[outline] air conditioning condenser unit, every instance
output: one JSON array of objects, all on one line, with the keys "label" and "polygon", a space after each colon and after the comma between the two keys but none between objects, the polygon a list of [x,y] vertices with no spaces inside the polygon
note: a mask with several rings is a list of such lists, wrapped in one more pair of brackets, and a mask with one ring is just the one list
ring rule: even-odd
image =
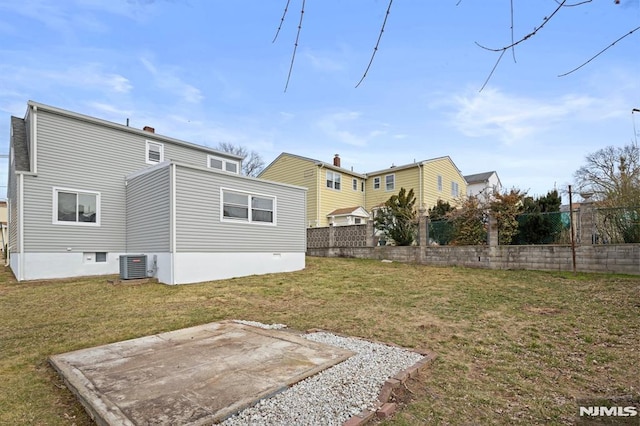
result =
[{"label": "air conditioning condenser unit", "polygon": [[133,279],[141,279],[147,277],[147,255],[122,255],[119,257],[120,263],[120,279],[124,280]]}]

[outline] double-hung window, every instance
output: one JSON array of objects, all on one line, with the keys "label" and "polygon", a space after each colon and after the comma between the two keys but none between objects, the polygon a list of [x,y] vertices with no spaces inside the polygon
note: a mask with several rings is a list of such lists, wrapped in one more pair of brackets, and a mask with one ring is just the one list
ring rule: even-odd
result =
[{"label": "double-hung window", "polygon": [[354,191],[357,191],[358,189],[358,180],[355,178],[353,178],[352,181],[352,187]]},{"label": "double-hung window", "polygon": [[253,223],[260,223],[275,224],[275,210],[276,198],[270,196],[253,194],[237,191],[222,189],[222,221],[235,221]]},{"label": "double-hung window", "polygon": [[100,226],[100,193],[91,191],[84,191],[62,188],[53,188],[53,224],[64,224],[94,226]]},{"label": "double-hung window", "polygon": [[439,175],[437,177],[437,190],[440,192],[442,192],[442,186],[443,188],[442,181],[442,177],[443,176]]},{"label": "double-hung window", "polygon": [[458,183],[452,181],[451,184],[451,194],[453,197],[457,197],[459,194],[459,190]]},{"label": "double-hung window", "polygon": [[164,144],[150,141],[146,141],[146,164],[156,164],[161,163],[164,159]]},{"label": "double-hung window", "polygon": [[211,155],[208,155],[208,167],[216,169],[223,170],[233,173],[239,173],[239,163],[237,161]]},{"label": "double-hung window", "polygon": [[326,173],[326,184],[327,188],[331,188],[336,190],[340,190],[341,184],[341,174],[327,170]]},{"label": "double-hung window", "polygon": [[380,177],[375,177],[373,180],[373,187],[375,190],[380,189]]},{"label": "double-hung window", "polygon": [[395,175],[393,174],[389,175],[386,175],[385,178],[386,191],[393,191],[395,188]]}]

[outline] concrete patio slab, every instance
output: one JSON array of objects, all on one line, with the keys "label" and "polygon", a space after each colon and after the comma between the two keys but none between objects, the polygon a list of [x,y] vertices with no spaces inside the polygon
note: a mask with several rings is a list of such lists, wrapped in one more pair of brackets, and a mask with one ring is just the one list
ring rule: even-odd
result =
[{"label": "concrete patio slab", "polygon": [[350,357],[353,353],[343,349],[310,341],[290,332],[265,329],[227,321],[209,324],[52,356],[50,362],[98,425],[201,425],[217,423],[263,398],[281,391],[294,384]]}]

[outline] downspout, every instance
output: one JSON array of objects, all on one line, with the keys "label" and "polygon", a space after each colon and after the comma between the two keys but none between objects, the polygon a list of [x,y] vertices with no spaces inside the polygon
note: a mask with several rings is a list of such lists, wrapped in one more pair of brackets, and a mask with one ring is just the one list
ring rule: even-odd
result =
[{"label": "downspout", "polygon": [[176,229],[176,165],[173,163],[170,164],[170,268],[171,266],[170,284],[176,284],[175,279],[175,260],[177,244]]},{"label": "downspout", "polygon": [[31,121],[32,136],[31,140],[32,144],[32,150],[31,154],[32,162],[31,172],[35,174],[37,173],[37,106],[33,105],[32,123]]},{"label": "downspout", "polygon": [[18,177],[18,210],[19,214],[18,223],[18,239],[19,265],[19,276],[17,277],[18,281],[24,280],[24,266],[25,262],[24,243],[24,197],[23,193],[24,185],[24,175],[21,173],[17,175]]},{"label": "downspout", "polygon": [[419,172],[419,180],[420,204],[420,208],[424,209],[426,208],[424,204],[423,183],[423,177],[424,179],[423,170],[423,164],[421,161],[419,164],[418,162]]},{"label": "downspout", "polygon": [[321,171],[325,164],[321,163],[319,164],[320,168],[318,170],[317,194],[317,204],[316,223],[316,227],[318,227],[320,222],[320,209],[321,211],[320,205],[321,201],[322,179],[322,175]]}]

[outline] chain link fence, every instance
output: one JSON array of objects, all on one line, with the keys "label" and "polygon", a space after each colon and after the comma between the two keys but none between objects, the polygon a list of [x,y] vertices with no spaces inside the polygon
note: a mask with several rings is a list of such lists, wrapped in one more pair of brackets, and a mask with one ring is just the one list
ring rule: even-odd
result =
[{"label": "chain link fence", "polygon": [[547,212],[545,213],[532,213],[522,214],[517,217],[518,227],[518,231],[513,239],[511,244],[515,245],[546,244],[571,244],[570,225],[571,221],[569,212]]},{"label": "chain link fence", "polygon": [[640,243],[640,207],[623,207],[619,208],[597,208],[593,210],[592,225],[592,244],[599,244]]}]

